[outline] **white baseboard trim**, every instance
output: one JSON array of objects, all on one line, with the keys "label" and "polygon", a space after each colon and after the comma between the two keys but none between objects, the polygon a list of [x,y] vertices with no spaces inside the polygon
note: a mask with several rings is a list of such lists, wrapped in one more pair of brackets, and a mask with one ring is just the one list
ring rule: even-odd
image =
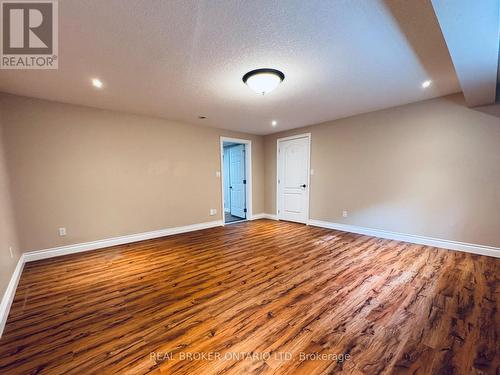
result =
[{"label": "white baseboard trim", "polygon": [[455,250],[477,254],[500,258],[500,248],[489,246],[474,244],[422,236],[406,234],[395,232],[343,224],[310,219],[308,222],[309,225],[331,229],[377,237],[430,246],[453,250]]},{"label": "white baseboard trim", "polygon": [[21,255],[16,266],[2,298],[0,305],[0,339],[6,324],[10,309],[14,299],[17,287],[19,281],[24,267],[25,261],[24,257],[25,256]]},{"label": "white baseboard trim", "polygon": [[93,250],[129,243],[194,231],[215,227],[224,225],[222,220],[207,222],[179,227],[175,227],[166,229],[136,234],[106,239],[83,243],[29,252],[24,253],[20,258],[12,275],[9,283],[0,303],[0,338],[1,338],[15,294],[25,263],[43,259]]},{"label": "white baseboard trim", "polygon": [[83,243],[64,246],[36,251],[26,252],[24,255],[26,262],[34,261],[53,257],[71,254],[119,245],[129,243],[183,233],[215,227],[224,225],[223,224],[222,220],[208,222],[195,224],[180,227],[176,227],[130,235],[106,239]]},{"label": "white baseboard trim", "polygon": [[251,220],[266,219],[277,220],[277,219],[276,215],[264,213],[260,213],[252,216]]}]

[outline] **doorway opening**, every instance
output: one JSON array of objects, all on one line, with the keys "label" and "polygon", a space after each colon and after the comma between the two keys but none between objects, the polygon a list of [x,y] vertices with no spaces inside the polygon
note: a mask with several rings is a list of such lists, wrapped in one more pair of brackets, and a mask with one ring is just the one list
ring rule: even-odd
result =
[{"label": "doorway opening", "polygon": [[224,224],[240,222],[251,218],[251,141],[232,138],[221,137],[221,165],[222,187],[222,208]]}]

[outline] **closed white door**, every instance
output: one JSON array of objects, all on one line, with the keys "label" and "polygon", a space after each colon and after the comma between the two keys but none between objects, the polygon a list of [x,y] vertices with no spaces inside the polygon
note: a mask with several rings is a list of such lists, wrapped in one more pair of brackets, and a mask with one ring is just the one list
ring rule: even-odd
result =
[{"label": "closed white door", "polygon": [[309,168],[310,146],[310,135],[303,135],[293,138],[289,138],[278,140],[278,198],[278,218],[281,219],[303,223],[307,223],[309,212]]},{"label": "closed white door", "polygon": [[246,185],[245,176],[245,145],[237,145],[229,148],[230,178],[229,177],[230,187],[230,213],[235,216],[243,218],[246,218],[246,193],[245,189]]}]

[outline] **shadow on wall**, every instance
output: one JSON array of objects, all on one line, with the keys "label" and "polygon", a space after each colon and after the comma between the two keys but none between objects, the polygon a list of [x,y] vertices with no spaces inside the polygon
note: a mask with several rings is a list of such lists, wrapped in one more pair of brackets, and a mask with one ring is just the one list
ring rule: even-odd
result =
[{"label": "shadow on wall", "polygon": [[[445,99],[450,101],[459,106],[461,106],[473,111],[480,112],[480,113],[488,115],[492,117],[500,118],[500,103],[493,104],[489,105],[473,107],[467,107],[464,100],[463,100],[462,96],[449,96],[445,98]],[[498,125],[500,128],[500,120],[495,120],[493,121],[498,121]]]},{"label": "shadow on wall", "polygon": [[[491,104],[493,105],[481,106],[472,108],[473,110],[492,116],[499,118],[500,118],[500,104]],[[499,121],[499,128],[500,126],[500,119]]]},{"label": "shadow on wall", "polygon": [[[19,240],[17,231],[15,225],[15,219],[11,196],[12,196],[12,189],[6,161],[6,153],[4,145],[2,124],[0,124],[0,300],[10,280],[12,274],[15,268],[21,253],[19,249]],[[12,258],[10,253],[12,250]]]},{"label": "shadow on wall", "polygon": [[[500,118],[500,103],[493,104],[489,105],[473,107],[467,107],[463,98],[461,95],[454,95],[443,98],[457,105],[473,111],[479,112],[490,116]],[[500,120],[493,119],[494,121],[498,121],[498,125],[500,128]]]}]

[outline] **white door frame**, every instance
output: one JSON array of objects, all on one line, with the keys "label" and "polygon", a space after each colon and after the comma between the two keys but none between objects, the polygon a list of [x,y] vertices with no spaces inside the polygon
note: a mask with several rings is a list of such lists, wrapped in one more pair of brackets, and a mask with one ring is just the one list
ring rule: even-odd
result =
[{"label": "white door frame", "polygon": [[221,207],[222,219],[223,225],[225,225],[224,208],[224,188],[223,184],[224,178],[223,151],[224,142],[232,142],[246,145],[245,146],[245,170],[246,186],[245,190],[246,196],[246,220],[252,220],[253,215],[252,206],[252,141],[250,140],[236,138],[226,137],[220,136],[220,171],[221,177],[220,181],[221,195]]},{"label": "white door frame", "polygon": [[280,171],[279,167],[280,157],[279,159],[280,142],[285,141],[291,140],[299,138],[307,138],[309,144],[308,151],[309,151],[307,163],[307,167],[308,171],[307,176],[307,183],[308,187],[307,191],[306,208],[306,224],[308,225],[310,218],[309,214],[310,192],[311,188],[310,181],[310,175],[311,167],[310,169],[311,151],[311,133],[305,133],[281,138],[277,138],[276,149],[276,216],[279,221],[282,214],[280,214],[279,200],[279,171]]}]

